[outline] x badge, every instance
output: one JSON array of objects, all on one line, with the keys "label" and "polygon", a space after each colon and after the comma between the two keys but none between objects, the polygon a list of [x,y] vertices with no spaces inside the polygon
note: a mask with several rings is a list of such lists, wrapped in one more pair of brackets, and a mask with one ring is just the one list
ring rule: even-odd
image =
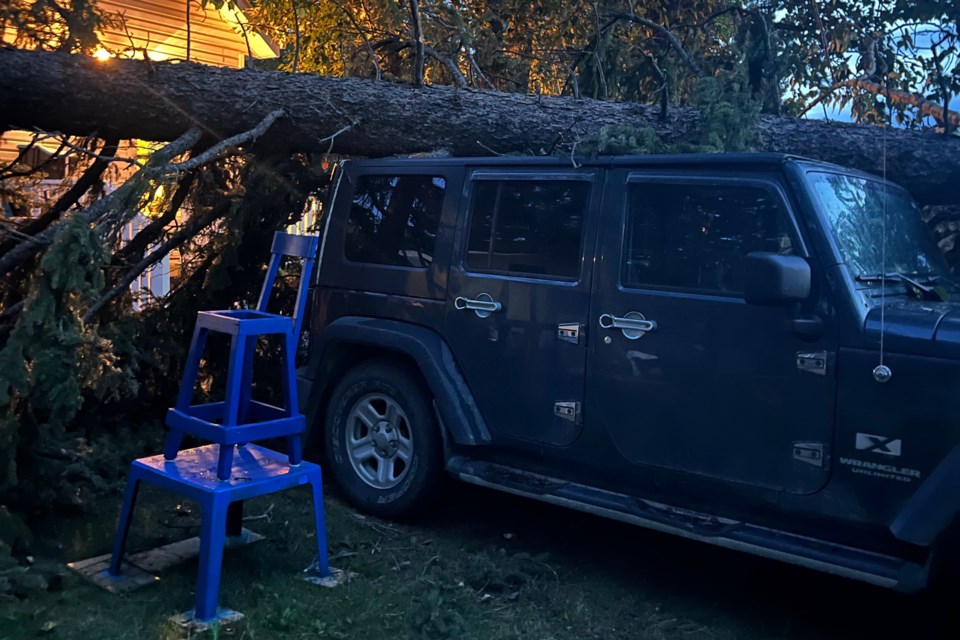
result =
[{"label": "x badge", "polygon": [[856,449],[859,450],[890,456],[901,456],[902,440],[899,438],[888,437],[869,434],[856,433]]}]

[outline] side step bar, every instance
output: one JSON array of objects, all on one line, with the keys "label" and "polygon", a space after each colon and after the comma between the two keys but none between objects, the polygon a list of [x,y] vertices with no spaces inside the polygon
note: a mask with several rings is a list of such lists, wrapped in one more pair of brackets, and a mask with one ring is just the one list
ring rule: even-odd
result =
[{"label": "side step bar", "polygon": [[925,566],[893,557],[861,550],[790,533],[723,518],[528,472],[497,464],[455,456],[447,461],[447,471],[464,482],[542,501],[711,544],[785,562],[908,593],[919,591],[926,587],[929,575]]}]

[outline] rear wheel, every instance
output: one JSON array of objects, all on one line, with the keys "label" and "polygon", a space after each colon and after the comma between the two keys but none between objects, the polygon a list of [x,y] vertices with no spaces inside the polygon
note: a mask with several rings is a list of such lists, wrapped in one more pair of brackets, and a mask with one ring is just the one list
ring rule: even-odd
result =
[{"label": "rear wheel", "polygon": [[382,517],[397,517],[409,514],[425,506],[436,494],[443,479],[442,443],[428,392],[416,372],[389,361],[377,360],[364,363],[348,371],[332,393],[326,420],[326,448],[330,470],[349,500],[361,509]]}]

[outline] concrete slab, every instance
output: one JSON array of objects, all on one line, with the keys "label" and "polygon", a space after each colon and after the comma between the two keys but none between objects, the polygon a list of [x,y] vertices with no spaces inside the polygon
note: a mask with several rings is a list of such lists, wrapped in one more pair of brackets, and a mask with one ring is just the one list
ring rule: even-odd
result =
[{"label": "concrete slab", "polygon": [[206,632],[215,626],[221,626],[229,624],[234,624],[242,620],[245,616],[241,613],[231,609],[218,607],[216,616],[212,619],[208,620],[197,620],[194,616],[196,610],[191,610],[171,617],[170,620],[179,627],[188,633],[188,638],[194,634]]},{"label": "concrete slab", "polygon": [[346,583],[355,578],[357,574],[353,572],[348,572],[331,567],[329,576],[321,577],[317,572],[315,567],[312,566],[304,570],[302,579],[313,584],[329,588],[333,588]]}]

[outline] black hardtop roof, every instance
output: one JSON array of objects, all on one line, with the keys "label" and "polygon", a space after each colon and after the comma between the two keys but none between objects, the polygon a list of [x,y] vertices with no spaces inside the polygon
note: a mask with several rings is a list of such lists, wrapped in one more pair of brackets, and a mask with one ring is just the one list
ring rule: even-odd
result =
[{"label": "black hardtop roof", "polygon": [[[665,167],[671,166],[720,168],[746,166],[778,168],[788,161],[798,161],[808,164],[850,171],[842,167],[785,153],[697,153],[693,154],[661,154],[587,157],[576,157],[577,166],[616,167],[626,166]],[[350,160],[350,164],[366,166],[414,166],[419,164],[433,166],[510,167],[572,167],[572,160],[568,157],[544,156],[442,157],[398,157],[376,159]]]}]

